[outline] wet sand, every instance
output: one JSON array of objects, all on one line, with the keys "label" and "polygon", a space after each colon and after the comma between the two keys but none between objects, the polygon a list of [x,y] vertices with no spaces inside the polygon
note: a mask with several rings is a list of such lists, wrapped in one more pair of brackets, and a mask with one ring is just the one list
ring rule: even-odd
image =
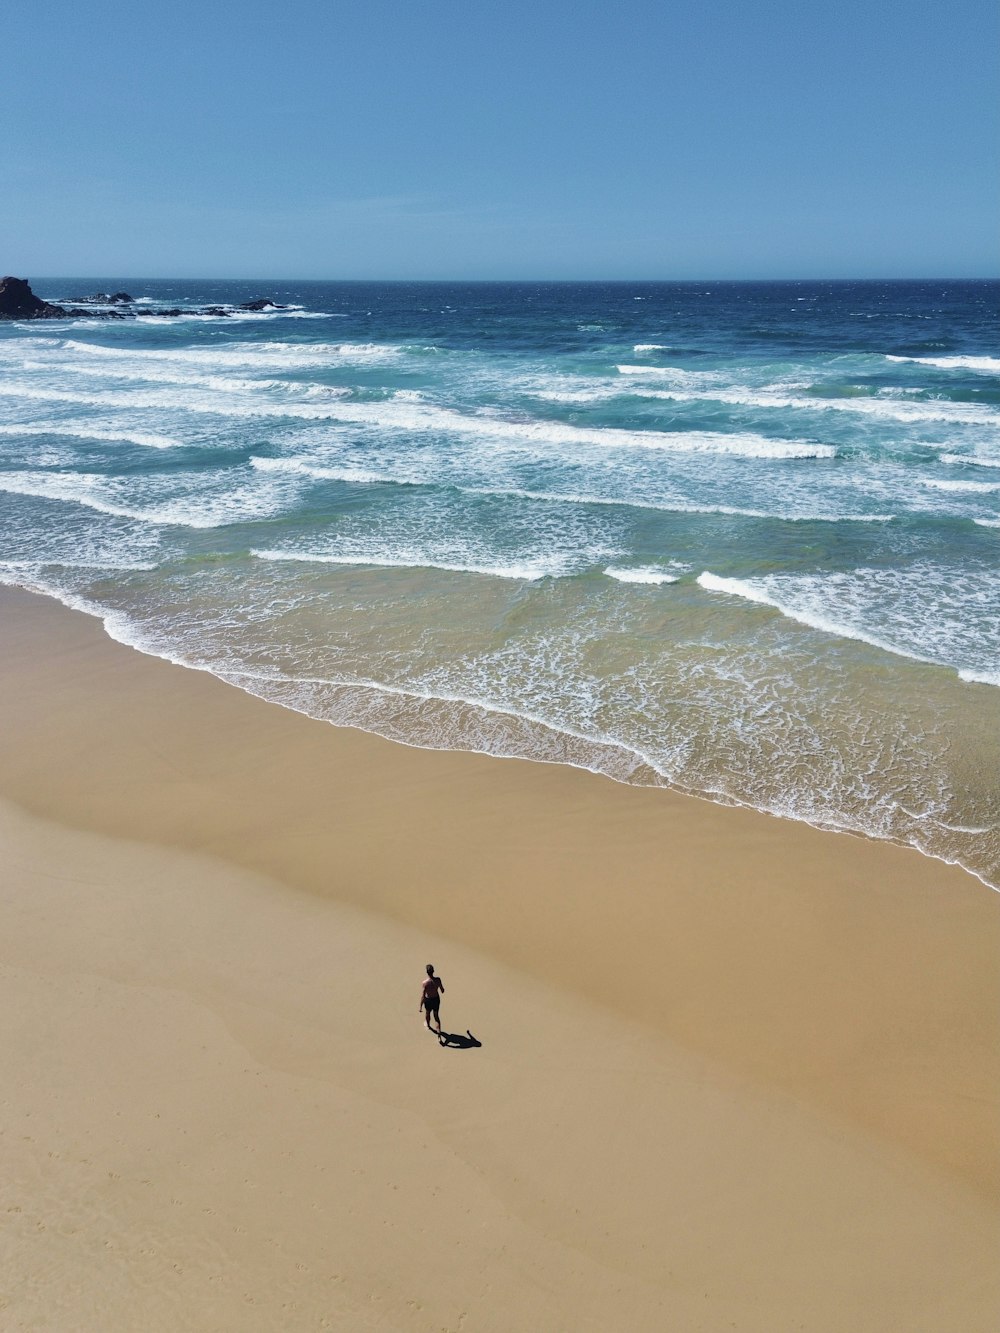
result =
[{"label": "wet sand", "polygon": [[[963,872],[898,849],[551,766],[415,750],[306,719],[108,641],[98,622],[24,593],[0,598],[0,830],[5,851],[0,939],[5,1022],[1,1323],[15,1329],[535,1329],[988,1330],[996,1324],[1000,1099],[1000,897]],[[444,1027],[477,1036],[481,1048],[440,1049],[416,1014],[421,976],[430,959],[445,978]]]}]

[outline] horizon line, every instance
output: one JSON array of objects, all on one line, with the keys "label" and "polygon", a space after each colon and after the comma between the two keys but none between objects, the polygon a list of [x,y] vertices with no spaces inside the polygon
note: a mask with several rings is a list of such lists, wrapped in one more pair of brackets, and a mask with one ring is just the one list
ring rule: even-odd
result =
[{"label": "horizon line", "polygon": [[[645,284],[650,285],[717,283],[740,284],[789,283],[926,282],[999,282],[1000,274],[901,276],[842,276],[814,275],[790,277],[721,277],[699,276],[687,278],[651,277],[606,277],[566,278],[532,277],[503,278],[495,277],[322,277],[205,274],[187,275],[174,274],[158,275],[147,273],[115,277],[121,281],[171,281],[192,282],[199,281],[328,283],[445,284],[516,284],[539,283],[550,285],[575,285],[592,284],[615,285]],[[38,282],[64,280],[68,278],[92,280],[110,277],[108,273],[55,274],[36,275],[26,280]]]}]

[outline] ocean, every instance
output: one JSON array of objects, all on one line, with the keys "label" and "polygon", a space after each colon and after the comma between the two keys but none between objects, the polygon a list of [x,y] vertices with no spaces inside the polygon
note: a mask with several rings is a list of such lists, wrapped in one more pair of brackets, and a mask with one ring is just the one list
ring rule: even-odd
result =
[{"label": "ocean", "polygon": [[[983,281],[718,283],[366,283],[94,280],[34,280],[45,300],[125,287],[143,307],[181,306],[183,317],[0,324],[0,578],[99,616],[112,637],[308,715],[407,742],[578,765],[627,783],[658,786],[912,846],[1000,885],[1000,283]],[[241,313],[238,304],[266,296],[292,309]],[[235,308],[228,317],[195,313],[207,303]]]}]

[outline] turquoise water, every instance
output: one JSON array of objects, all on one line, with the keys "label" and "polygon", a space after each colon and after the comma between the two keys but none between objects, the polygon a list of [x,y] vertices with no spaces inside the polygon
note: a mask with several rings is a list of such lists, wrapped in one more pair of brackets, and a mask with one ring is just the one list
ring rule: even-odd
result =
[{"label": "turquoise water", "polygon": [[[661,785],[913,845],[1000,884],[1000,366],[997,283],[567,284],[252,284],[60,280],[33,284],[50,301],[99,287],[192,311],[183,318],[0,325],[0,577],[100,615],[112,636],[308,714],[413,742],[584,765],[624,781]],[[264,294],[294,309],[202,317],[198,304],[238,303]]]}]

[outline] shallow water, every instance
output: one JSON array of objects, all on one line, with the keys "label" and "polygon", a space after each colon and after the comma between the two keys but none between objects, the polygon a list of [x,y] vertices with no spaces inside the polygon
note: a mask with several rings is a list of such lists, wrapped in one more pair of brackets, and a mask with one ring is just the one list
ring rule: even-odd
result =
[{"label": "shallow water", "polygon": [[545,758],[911,844],[1000,884],[1000,385],[996,283],[575,284],[238,284],[64,280],[33,284],[49,300],[100,285],[171,305],[244,301],[261,293],[298,307],[284,312],[110,322],[80,320],[0,326],[0,577],[101,614],[114,636],[310,714],[416,743]]}]

